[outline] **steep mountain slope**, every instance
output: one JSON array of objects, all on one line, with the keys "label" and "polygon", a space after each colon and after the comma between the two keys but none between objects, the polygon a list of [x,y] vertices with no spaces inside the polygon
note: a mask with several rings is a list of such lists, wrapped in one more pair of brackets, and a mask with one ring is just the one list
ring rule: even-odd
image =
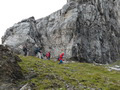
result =
[{"label": "steep mountain slope", "polygon": [[9,45],[19,51],[19,53],[22,53],[21,49],[21,45],[22,46],[26,44],[29,50],[29,54],[33,56],[33,49],[35,44],[36,44],[41,47],[42,47],[43,53],[46,53],[47,51],[51,51],[52,55],[52,57],[56,57],[57,56],[62,52],[64,52],[67,59],[89,62],[106,63],[111,63],[117,60],[120,60],[120,1],[118,0],[68,0],[67,4],[63,6],[63,8],[44,18],[43,18],[36,20],[32,17],[28,19],[24,20],[23,20],[7,30],[6,34],[3,36],[2,41],[3,39],[3,44],[5,44]]}]

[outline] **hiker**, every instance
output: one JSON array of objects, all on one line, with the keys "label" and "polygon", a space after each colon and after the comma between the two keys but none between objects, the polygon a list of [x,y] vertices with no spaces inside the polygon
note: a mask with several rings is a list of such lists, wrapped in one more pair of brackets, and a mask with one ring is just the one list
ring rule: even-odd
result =
[{"label": "hiker", "polygon": [[27,51],[28,51],[26,46],[23,46],[24,57],[25,56],[27,56]]},{"label": "hiker", "polygon": [[41,59],[42,59],[42,58],[40,49],[37,45],[34,52],[35,54],[35,56]]},{"label": "hiker", "polygon": [[46,57],[49,61],[50,60],[50,56],[51,56],[50,52],[48,52],[46,53]]},{"label": "hiker", "polygon": [[62,64],[64,60],[63,59],[64,53],[60,54],[58,61],[59,60],[60,61],[59,64]]},{"label": "hiker", "polygon": [[59,59],[59,54],[57,58],[56,57],[57,61],[61,61]]},{"label": "hiker", "polygon": [[42,59],[44,59],[44,55],[40,50],[41,58]]}]

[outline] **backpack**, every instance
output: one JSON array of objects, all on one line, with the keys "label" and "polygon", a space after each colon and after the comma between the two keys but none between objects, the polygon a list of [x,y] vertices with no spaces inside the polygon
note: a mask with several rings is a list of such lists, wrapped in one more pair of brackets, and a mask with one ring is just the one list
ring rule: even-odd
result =
[{"label": "backpack", "polygon": [[24,47],[23,50],[24,52],[27,51],[27,48]]}]

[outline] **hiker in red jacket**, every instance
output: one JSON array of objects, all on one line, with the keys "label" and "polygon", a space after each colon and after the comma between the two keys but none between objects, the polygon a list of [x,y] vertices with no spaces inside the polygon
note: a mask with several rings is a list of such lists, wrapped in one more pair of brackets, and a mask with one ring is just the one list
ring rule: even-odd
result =
[{"label": "hiker in red jacket", "polygon": [[63,63],[64,59],[63,60],[64,53],[62,53],[61,55],[60,53],[59,60],[60,61],[59,64]]},{"label": "hiker in red jacket", "polygon": [[46,52],[46,57],[49,61],[50,59],[50,57],[51,55],[49,51],[47,54]]}]

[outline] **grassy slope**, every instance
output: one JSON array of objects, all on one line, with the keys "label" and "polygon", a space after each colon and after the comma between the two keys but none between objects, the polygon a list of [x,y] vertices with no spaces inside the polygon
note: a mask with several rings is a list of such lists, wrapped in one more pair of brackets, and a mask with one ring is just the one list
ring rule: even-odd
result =
[{"label": "grassy slope", "polygon": [[49,89],[51,90],[53,88],[59,90],[66,90],[66,88],[70,88],[78,90],[89,90],[89,88],[93,88],[97,89],[100,88],[103,90],[120,90],[120,72],[114,71],[109,71],[103,66],[94,66],[93,64],[83,63],[77,63],[61,64],[59,66],[58,62],[56,62],[49,60],[41,60],[35,57],[30,57],[32,56],[27,57],[21,56],[20,57],[23,61],[19,63],[22,69],[24,74],[29,74],[31,71],[37,73],[37,76],[29,80],[28,80],[24,82],[34,83],[35,85],[35,87],[34,87],[36,90]]},{"label": "grassy slope", "polygon": [[111,65],[120,65],[120,60],[117,61]]}]

